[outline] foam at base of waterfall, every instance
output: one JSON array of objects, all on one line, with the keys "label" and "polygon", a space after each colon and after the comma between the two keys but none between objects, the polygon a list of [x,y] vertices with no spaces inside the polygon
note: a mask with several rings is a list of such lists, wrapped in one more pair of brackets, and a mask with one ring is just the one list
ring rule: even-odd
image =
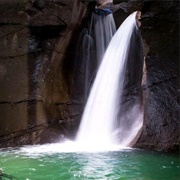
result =
[{"label": "foam at base of waterfall", "polygon": [[83,144],[72,141],[67,140],[66,142],[62,143],[56,143],[40,145],[28,146],[24,146],[20,148],[20,152],[25,153],[27,154],[25,155],[42,155],[47,154],[64,153],[68,153],[75,152],[79,153],[84,152],[86,153],[91,152],[89,153],[98,152],[116,151],[117,151],[125,149],[132,149],[118,145],[111,145],[107,146],[107,144],[103,146],[102,144],[98,146],[93,146],[90,144]]}]

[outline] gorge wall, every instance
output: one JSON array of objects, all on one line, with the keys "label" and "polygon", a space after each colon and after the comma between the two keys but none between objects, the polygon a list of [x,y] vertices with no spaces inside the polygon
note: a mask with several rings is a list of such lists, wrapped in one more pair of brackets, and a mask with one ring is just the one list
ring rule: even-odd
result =
[{"label": "gorge wall", "polygon": [[70,73],[66,77],[64,72],[69,73],[71,70],[69,64],[71,64],[70,55],[75,53],[75,47],[72,43],[72,49],[68,46],[70,41],[77,42],[72,40],[76,33],[78,26],[85,14],[86,10],[86,6],[82,3],[78,1],[71,0],[51,1],[41,0],[29,1],[9,0],[0,2],[0,42],[1,46],[0,57],[0,119],[1,123],[0,130],[0,141],[1,147],[28,144],[32,144],[57,141],[61,139],[61,134],[67,134],[66,128],[73,130],[75,118],[79,118],[82,106],[79,102],[72,102],[69,98],[70,91],[67,86]]},{"label": "gorge wall", "polygon": [[[81,91],[81,87],[76,87],[73,77],[75,62],[74,58],[79,35],[83,27],[85,19],[91,7],[91,1],[67,0],[58,0],[54,1],[46,0],[35,0],[24,2],[17,0],[4,0],[0,2],[0,43],[1,47],[0,56],[0,119],[1,124],[0,129],[0,147],[15,146],[27,144],[33,144],[51,142],[57,142],[61,140],[66,136],[73,137],[77,130],[84,105],[84,102],[80,96],[72,96],[75,90]],[[144,49],[145,63],[144,67],[142,88],[143,92],[144,114],[144,125],[140,136],[135,146],[141,148],[170,151],[178,151],[179,145],[179,128],[178,111],[179,107],[178,100],[179,40],[179,1],[160,1],[142,0],[132,1],[130,0],[126,7],[126,13],[121,9],[115,12],[114,17],[118,27],[131,11],[142,10],[142,19],[141,32],[144,44]],[[113,1],[119,3],[124,1]]]},{"label": "gorge wall", "polygon": [[179,105],[178,99],[179,67],[179,1],[150,1],[145,3],[144,4],[142,10],[143,15],[142,18],[142,36],[147,47],[145,48],[149,51],[146,56],[145,62],[146,68],[145,72],[146,80],[142,86],[144,94],[144,125],[143,130],[141,136],[136,145],[137,147],[141,147],[149,149],[163,150],[170,151],[179,151],[179,144],[180,140],[179,135],[180,134],[179,127],[179,117],[178,115]]}]

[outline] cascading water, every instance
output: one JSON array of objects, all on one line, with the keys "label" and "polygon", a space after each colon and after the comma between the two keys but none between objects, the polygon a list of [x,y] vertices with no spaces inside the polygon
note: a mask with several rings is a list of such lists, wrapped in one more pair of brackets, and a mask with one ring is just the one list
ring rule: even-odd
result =
[{"label": "cascading water", "polygon": [[[119,144],[119,143],[123,146],[128,146],[132,142],[134,138],[142,127],[142,120],[141,113],[136,113],[136,104],[129,113],[129,116],[133,115],[133,121],[130,126],[123,129],[120,127],[116,127],[118,119],[121,121],[121,117],[118,117],[118,113],[120,109],[119,105],[121,101],[121,95],[122,95],[125,72],[127,58],[127,54],[129,51],[130,41],[134,30],[137,30],[136,17],[136,11],[125,20],[116,33],[113,37],[106,51],[103,59],[98,71],[92,88],[85,108],[76,140],[78,143],[83,144],[88,148],[107,147],[113,144]],[[125,139],[120,142],[118,141],[123,133],[127,131]],[[119,124],[123,126],[121,122]]]},{"label": "cascading water", "polygon": [[92,19],[94,26],[94,33],[96,44],[97,63],[98,67],[99,66],[102,60],[104,54],[112,38],[116,31],[116,29],[114,19],[112,14],[105,16],[107,15],[99,15],[93,12]]},{"label": "cascading water", "polygon": [[107,15],[109,16],[103,15],[98,15],[97,13],[93,12],[91,16],[91,18],[90,23],[89,23],[87,28],[84,28],[80,36],[75,61],[75,80],[76,86],[75,86],[77,89],[75,93],[77,95],[78,95],[80,91],[80,96],[81,98],[83,93],[84,95],[84,101],[88,100],[87,99],[90,87],[93,81],[93,79],[100,64],[107,47],[113,36],[116,31],[115,23],[112,14]]}]

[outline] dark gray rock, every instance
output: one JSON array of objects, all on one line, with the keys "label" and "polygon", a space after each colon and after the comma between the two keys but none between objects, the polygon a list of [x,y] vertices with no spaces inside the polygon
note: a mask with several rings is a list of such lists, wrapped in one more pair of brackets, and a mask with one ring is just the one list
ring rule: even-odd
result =
[{"label": "dark gray rock", "polygon": [[177,152],[179,148],[179,144],[180,140],[179,135],[179,121],[178,112],[179,108],[178,97],[178,87],[179,71],[178,67],[179,59],[179,35],[178,31],[179,23],[179,11],[177,7],[179,3],[178,1],[165,1],[149,2],[144,1],[144,6],[142,9],[143,13],[142,17],[142,36],[149,47],[149,51],[145,60],[146,66],[146,82],[143,86],[144,96],[144,124],[142,133],[136,147],[151,149]]}]

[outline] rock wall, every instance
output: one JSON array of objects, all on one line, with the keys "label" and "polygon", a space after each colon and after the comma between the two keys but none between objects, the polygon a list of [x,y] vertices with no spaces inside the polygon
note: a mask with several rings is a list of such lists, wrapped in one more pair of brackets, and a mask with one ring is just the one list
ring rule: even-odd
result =
[{"label": "rock wall", "polygon": [[144,125],[142,133],[140,138],[136,146],[141,148],[161,150],[170,151],[178,151],[179,147],[180,138],[179,137],[179,123],[178,112],[179,108],[178,97],[179,66],[179,1],[145,1],[142,8],[142,25],[141,29],[143,38],[146,45],[146,51],[149,51],[146,56],[145,62],[146,68],[143,77],[147,79],[143,82],[144,102]]},{"label": "rock wall", "polygon": [[[178,111],[179,107],[178,96],[179,63],[179,1],[150,1],[152,0],[140,1],[129,1],[126,11],[118,10],[114,15],[117,26],[119,26],[129,13],[139,10],[142,12],[141,27],[140,27],[142,39],[143,39],[145,61],[144,66],[142,83],[144,116],[144,123],[141,134],[135,146],[135,147],[148,149],[178,152],[180,139],[179,136],[179,124]],[[137,67],[134,65],[134,71],[137,71]],[[120,1],[113,1],[119,3],[119,2]]]},{"label": "rock wall", "polygon": [[[79,115],[75,109],[80,107],[78,103],[74,103],[69,100],[67,83],[64,78],[64,68],[69,68],[61,62],[68,61],[68,57],[64,58],[65,54],[74,52],[75,48],[67,51],[67,48],[73,35],[85,14],[86,10],[85,5],[75,0],[60,0],[56,1],[44,0],[24,1],[12,0],[0,1],[0,44],[1,48],[0,55],[0,117],[1,124],[0,129],[0,147],[27,144],[50,142],[61,139],[60,134],[66,134],[66,127],[71,123],[71,119]],[[66,120],[64,126],[64,120]]]}]

